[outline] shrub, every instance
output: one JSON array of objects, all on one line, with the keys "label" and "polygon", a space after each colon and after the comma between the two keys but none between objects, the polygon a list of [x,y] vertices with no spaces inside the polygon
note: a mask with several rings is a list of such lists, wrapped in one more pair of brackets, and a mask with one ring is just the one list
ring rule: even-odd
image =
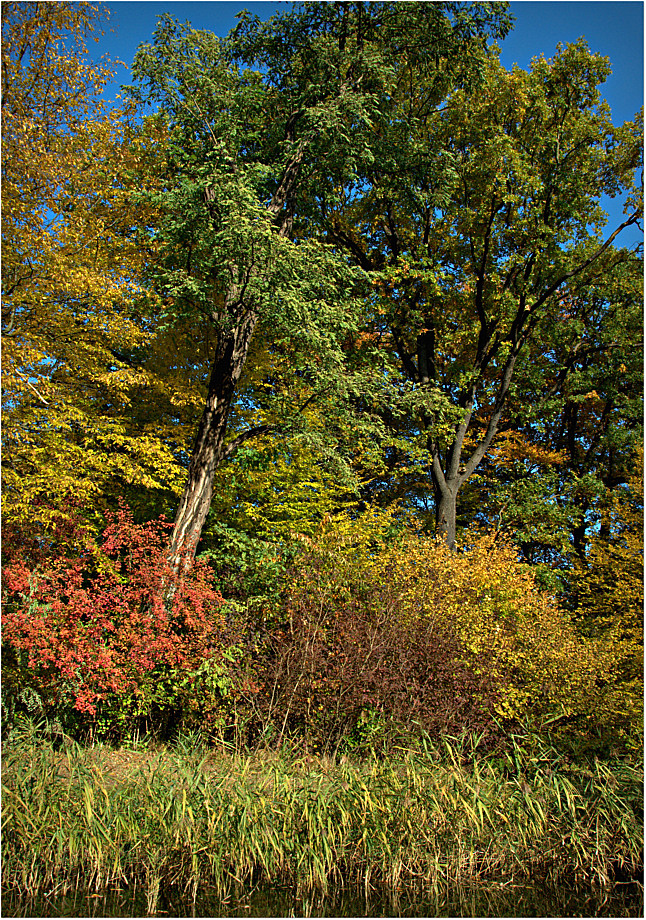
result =
[{"label": "shrub", "polygon": [[640,752],[643,748],[644,699],[644,583],[643,454],[640,450],[635,469],[628,479],[627,487],[619,488],[610,496],[602,517],[600,532],[592,536],[585,561],[579,561],[572,572],[571,588],[576,600],[576,615],[582,630],[595,639],[604,650],[608,665],[608,680],[599,709],[612,745],[618,742],[635,747]]},{"label": "shrub", "polygon": [[326,531],[316,543],[304,541],[301,554],[291,570],[285,597],[285,625],[273,635],[268,655],[258,671],[262,690],[256,701],[266,721],[271,721],[282,733],[307,732],[314,747],[385,745],[393,731],[417,731],[421,728],[430,733],[494,730],[489,714],[494,703],[492,682],[486,673],[478,673],[464,658],[459,636],[448,618],[408,616],[403,581],[389,577],[381,565],[391,552],[388,548],[341,537],[337,531]]},{"label": "shrub", "polygon": [[99,542],[92,540],[78,519],[75,525],[68,520],[38,540],[39,551],[24,557],[17,542],[3,571],[4,612],[2,637],[5,668],[5,705],[40,707],[42,713],[60,719],[64,714],[82,724],[101,724],[105,730],[123,728],[127,720],[179,707],[192,673],[203,682],[206,663],[222,677],[218,669],[227,632],[220,593],[213,587],[208,565],[197,561],[188,575],[176,581],[165,557],[167,524],[163,519],[137,525],[124,505],[110,518]]},{"label": "shrub", "polygon": [[284,731],[306,729],[320,745],[335,743],[344,735],[377,737],[388,725],[402,728],[419,725],[432,735],[468,731],[493,736],[501,723],[520,721],[538,726],[558,720],[587,727],[594,720],[601,686],[607,674],[607,655],[596,642],[579,635],[569,616],[559,609],[554,599],[538,589],[528,568],[519,564],[514,547],[483,536],[454,554],[441,542],[409,532],[385,541],[377,523],[363,518],[343,529],[324,527],[316,542],[305,543],[293,568],[285,598],[287,624],[274,636],[271,652],[261,669],[263,716]]}]

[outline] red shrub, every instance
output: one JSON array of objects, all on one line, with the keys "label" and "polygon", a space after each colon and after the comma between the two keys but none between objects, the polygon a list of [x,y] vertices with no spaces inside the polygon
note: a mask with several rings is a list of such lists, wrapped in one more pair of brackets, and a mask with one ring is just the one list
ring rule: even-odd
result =
[{"label": "red shrub", "polygon": [[[208,566],[197,561],[189,573],[176,583],[165,554],[167,523],[163,520],[136,525],[129,510],[123,506],[110,520],[98,545],[85,535],[81,524],[71,530],[66,541],[56,542],[57,533],[36,559],[32,552],[28,562],[12,546],[12,557],[3,570],[3,643],[27,655],[27,667],[39,676],[39,683],[73,692],[75,709],[93,715],[97,703],[111,694],[124,694],[135,690],[144,676],[160,665],[191,668],[216,654],[221,645],[224,624],[221,612],[222,596],[212,586]],[[176,586],[171,600],[167,600],[171,584]]]}]

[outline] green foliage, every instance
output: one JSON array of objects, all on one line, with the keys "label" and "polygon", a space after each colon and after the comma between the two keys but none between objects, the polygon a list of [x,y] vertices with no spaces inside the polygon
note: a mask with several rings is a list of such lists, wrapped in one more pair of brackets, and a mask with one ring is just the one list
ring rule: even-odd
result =
[{"label": "green foliage", "polygon": [[[541,372],[541,357],[531,354],[530,390],[521,379],[509,406],[512,420],[496,441],[477,492],[481,515],[499,518],[498,524],[519,541],[527,561],[547,567],[568,569],[585,558],[588,541],[594,533],[612,492],[628,479],[635,452],[641,440],[643,407],[643,350],[642,263],[624,252],[612,275],[586,287],[577,297],[578,322],[569,316],[545,331],[540,347],[552,356],[553,368],[546,364]],[[512,418],[523,402],[534,406],[530,423],[521,424]]]},{"label": "green foliage", "polygon": [[[416,71],[391,101],[397,116],[384,131],[384,154],[363,174],[361,186],[346,188],[336,201],[321,208],[320,223],[350,258],[370,273],[374,295],[366,301],[365,332],[380,349],[396,383],[402,377],[429,402],[410,403],[403,418],[384,410],[384,420],[397,439],[391,462],[394,468],[415,464],[426,472],[426,490],[435,500],[437,524],[451,544],[455,537],[455,507],[458,493],[484,462],[500,429],[519,431],[534,441],[545,423],[554,423],[540,447],[560,451],[577,440],[570,463],[578,479],[603,467],[614,439],[635,437],[641,396],[637,354],[629,378],[637,385],[614,399],[619,380],[610,381],[615,369],[631,365],[640,300],[641,261],[637,253],[612,247],[620,228],[612,228],[604,241],[602,229],[606,220],[600,205],[603,194],[622,195],[628,213],[622,226],[636,223],[641,213],[636,178],[641,156],[641,118],[615,128],[598,89],[609,72],[608,62],[581,43],[559,48],[553,60],[535,59],[529,71],[505,71],[494,54],[488,56],[477,92],[462,86],[449,94],[442,108],[429,107],[427,77]],[[558,413],[569,412],[587,395],[599,400],[596,417],[566,433],[558,433]],[[567,513],[588,525],[583,494],[565,479],[573,494]],[[590,367],[595,378],[606,376],[604,392],[582,391]],[[610,374],[605,374],[602,355],[611,350]],[[588,442],[593,423],[601,421],[601,433]],[[419,491],[421,476],[409,484]],[[421,446],[427,457],[416,459]]]},{"label": "green foliage", "polygon": [[[297,244],[285,233],[276,233],[275,216],[267,204],[293,156],[294,144],[278,142],[276,136],[285,113],[275,110],[277,101],[258,72],[240,71],[229,63],[231,46],[209,34],[182,27],[168,16],[160,21],[153,44],[140,47],[133,69],[139,85],[130,89],[134,97],[160,106],[171,138],[164,168],[164,189],[143,197],[152,200],[162,215],[152,234],[160,248],[160,259],[150,267],[152,284],[164,294],[162,321],[173,327],[184,316],[215,341],[224,339],[249,318],[255,339],[248,376],[255,382],[249,402],[242,379],[237,421],[242,430],[268,420],[286,432],[302,419],[298,406],[328,389],[331,404],[338,387],[349,386],[342,374],[342,341],[354,329],[360,273],[350,269],[330,248],[314,238],[301,238]],[[230,302],[232,285],[239,287],[236,303]],[[281,387],[269,382],[278,375]],[[294,393],[294,376],[300,384]]]}]

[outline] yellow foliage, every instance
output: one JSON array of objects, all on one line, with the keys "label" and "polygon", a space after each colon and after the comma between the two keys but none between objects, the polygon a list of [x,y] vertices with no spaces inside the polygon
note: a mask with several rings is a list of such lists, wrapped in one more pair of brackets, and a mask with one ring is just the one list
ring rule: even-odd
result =
[{"label": "yellow foliage", "polygon": [[477,674],[489,676],[497,692],[497,714],[503,718],[528,720],[538,726],[555,717],[575,717],[584,722],[595,719],[601,698],[600,684],[609,679],[613,667],[606,647],[595,638],[581,636],[568,613],[560,609],[554,598],[539,590],[529,567],[519,564],[515,547],[492,536],[478,537],[454,553],[441,541],[405,531],[395,540],[385,538],[395,524],[383,511],[346,522],[340,533],[337,524],[322,528],[315,543],[332,557],[340,577],[397,587],[397,615],[403,618],[423,618],[454,629],[461,642],[463,660]]},{"label": "yellow foliage", "polygon": [[92,37],[102,13],[89,3],[4,3],[2,12],[3,168],[2,199],[3,289],[2,310],[2,368],[5,519],[37,514],[41,498],[55,504],[66,496],[93,502],[111,475],[150,488],[177,489],[177,465],[155,422],[133,425],[132,406],[136,399],[169,389],[155,369],[146,371],[127,357],[152,344],[152,332],[141,322],[142,304],[153,300],[141,283],[142,270],[152,253],[132,232],[139,222],[154,223],[155,216],[134,205],[132,192],[141,189],[144,173],[154,182],[155,164],[163,149],[164,131],[153,121],[131,126],[126,110],[108,111],[98,97],[115,72],[109,64],[95,66],[86,60],[86,37]]},{"label": "yellow foliage", "polygon": [[536,444],[531,443],[520,431],[509,430],[497,433],[495,444],[490,451],[492,461],[503,466],[518,460],[525,460],[539,467],[559,466],[565,461],[563,452],[548,450]]},{"label": "yellow foliage", "polygon": [[275,437],[257,437],[248,451],[241,450],[233,463],[223,465],[217,472],[212,506],[216,516],[220,512],[237,529],[271,541],[289,538],[297,534],[314,535],[324,518],[328,523],[335,521],[342,529],[349,508],[356,503],[345,489],[316,461],[316,457],[307,446],[295,440],[287,452]]},{"label": "yellow foliage", "polygon": [[609,666],[608,683],[600,706],[604,717],[620,736],[628,732],[639,737],[643,731],[644,695],[643,622],[644,599],[643,562],[643,451],[639,451],[627,488],[615,490],[601,522],[601,530],[591,542],[586,562],[579,564],[574,583],[578,599],[578,614],[583,627],[601,647]]}]

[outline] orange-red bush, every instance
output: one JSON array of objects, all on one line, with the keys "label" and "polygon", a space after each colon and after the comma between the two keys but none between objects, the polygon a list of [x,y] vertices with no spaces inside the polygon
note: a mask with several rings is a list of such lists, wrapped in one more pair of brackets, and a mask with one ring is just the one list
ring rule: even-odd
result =
[{"label": "orange-red bush", "polygon": [[[64,523],[38,539],[22,542],[23,554],[19,540],[9,540],[10,557],[3,569],[4,613],[2,623],[2,645],[22,661],[22,679],[29,673],[38,692],[46,696],[51,706],[64,706],[71,701],[79,712],[94,715],[98,703],[113,695],[132,694],[152,671],[161,667],[191,669],[216,655],[222,644],[224,625],[221,594],[213,587],[208,566],[197,561],[188,575],[176,582],[165,555],[167,523],[163,520],[136,525],[129,510],[123,506],[110,519],[98,544],[87,536],[79,519],[67,517]],[[171,601],[167,587],[174,583]]]}]

